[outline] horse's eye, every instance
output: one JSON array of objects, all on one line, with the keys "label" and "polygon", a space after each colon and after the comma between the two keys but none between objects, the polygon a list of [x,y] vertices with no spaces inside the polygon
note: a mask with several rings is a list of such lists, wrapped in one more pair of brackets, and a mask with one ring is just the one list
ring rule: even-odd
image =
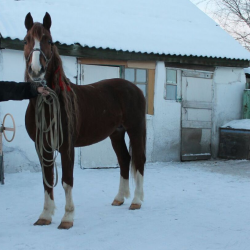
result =
[{"label": "horse's eye", "polygon": [[27,41],[25,39],[24,42],[25,46],[27,43]]},{"label": "horse's eye", "polygon": [[48,40],[48,43],[51,44],[52,44],[52,40]]}]

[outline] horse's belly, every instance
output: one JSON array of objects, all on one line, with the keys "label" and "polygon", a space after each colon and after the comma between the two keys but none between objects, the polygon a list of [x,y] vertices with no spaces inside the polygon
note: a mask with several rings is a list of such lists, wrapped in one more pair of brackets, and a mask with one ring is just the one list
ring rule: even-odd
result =
[{"label": "horse's belly", "polygon": [[80,127],[75,146],[76,147],[86,146],[94,144],[103,140],[110,136],[120,124],[121,121],[118,119],[112,119],[108,120],[104,119],[105,120],[99,120],[99,122],[87,123],[86,125],[86,123],[81,126]]},{"label": "horse's belly", "polygon": [[97,131],[94,133],[82,133],[80,132],[75,144],[75,147],[79,147],[88,146],[99,142],[105,139],[109,136],[114,132],[115,128],[114,128],[107,130],[105,134],[104,131]]}]

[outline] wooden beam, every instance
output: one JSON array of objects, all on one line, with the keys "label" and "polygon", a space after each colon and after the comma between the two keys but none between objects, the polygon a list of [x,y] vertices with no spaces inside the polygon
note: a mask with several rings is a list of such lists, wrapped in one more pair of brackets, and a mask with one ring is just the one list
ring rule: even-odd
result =
[{"label": "wooden beam", "polygon": [[154,61],[128,61],[127,66],[128,68],[132,68],[147,69],[155,69],[156,67],[156,62]]},{"label": "wooden beam", "polygon": [[101,65],[118,66],[123,66],[127,67],[127,61],[117,60],[109,60],[99,59],[83,58],[79,58],[78,61],[78,63],[82,64],[93,65]]},{"label": "wooden beam", "polygon": [[155,78],[155,70],[153,69],[149,69],[148,72],[148,87],[147,91],[148,95],[148,101],[147,106],[148,104],[147,111],[148,111],[147,113],[151,115],[155,114],[154,113],[154,94]]}]

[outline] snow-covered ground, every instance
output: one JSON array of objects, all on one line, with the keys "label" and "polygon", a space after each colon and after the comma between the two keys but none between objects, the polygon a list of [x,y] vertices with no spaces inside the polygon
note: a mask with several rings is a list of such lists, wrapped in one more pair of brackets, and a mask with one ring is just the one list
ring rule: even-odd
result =
[{"label": "snow-covered ground", "polygon": [[[5,175],[5,185],[0,186],[0,250],[28,250],[32,249],[45,250],[83,249],[88,250],[176,250],[202,250],[209,249],[246,250],[250,247],[250,161],[203,161],[198,162],[174,163],[161,163],[147,164],[145,175],[145,200],[141,209],[136,211],[128,210],[132,198],[126,200],[122,207],[114,207],[110,205],[118,189],[119,169],[87,169],[83,170],[76,166],[74,175],[75,183],[73,194],[76,210],[74,227],[69,230],[58,230],[57,228],[64,213],[64,207],[65,201],[63,188],[59,185],[55,188],[55,198],[57,209],[51,225],[42,227],[33,225],[42,211],[43,203],[43,192],[41,172],[36,173],[24,172]],[[135,185],[131,181],[131,194]]]}]

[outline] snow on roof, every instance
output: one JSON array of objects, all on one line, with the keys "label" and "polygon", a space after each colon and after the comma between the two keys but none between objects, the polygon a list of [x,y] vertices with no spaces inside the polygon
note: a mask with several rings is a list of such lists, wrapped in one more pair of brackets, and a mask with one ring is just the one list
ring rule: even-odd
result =
[{"label": "snow on roof", "polygon": [[246,68],[244,70],[245,74],[250,74],[250,67]]},{"label": "snow on roof", "polygon": [[220,127],[223,128],[237,129],[250,130],[250,119],[243,119],[239,120],[234,120],[229,122],[222,126]]},{"label": "snow on roof", "polygon": [[22,40],[25,36],[26,30],[24,26],[24,20],[27,13],[31,11],[34,21],[42,22],[45,12],[50,13],[52,20],[52,25],[51,32],[54,40],[69,45],[77,43],[83,46],[93,47],[106,49],[106,48],[134,52],[150,53],[172,55],[209,57],[235,59],[250,60],[250,53],[229,35],[204,13],[188,0],[94,0],[24,0],[20,1],[10,0],[1,0],[0,5],[0,33],[5,38],[18,39]]}]

